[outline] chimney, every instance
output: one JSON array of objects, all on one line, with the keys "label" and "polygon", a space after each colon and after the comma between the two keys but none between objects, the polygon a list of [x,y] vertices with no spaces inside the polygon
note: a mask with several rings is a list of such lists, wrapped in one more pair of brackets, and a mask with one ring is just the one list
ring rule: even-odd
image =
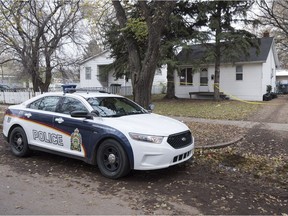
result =
[{"label": "chimney", "polygon": [[268,30],[267,30],[263,33],[263,37],[270,37],[270,34]]}]

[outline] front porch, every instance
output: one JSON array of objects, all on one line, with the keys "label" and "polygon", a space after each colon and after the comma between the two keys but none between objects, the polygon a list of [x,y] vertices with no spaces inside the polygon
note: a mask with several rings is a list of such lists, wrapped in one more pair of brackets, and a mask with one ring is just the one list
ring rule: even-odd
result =
[{"label": "front porch", "polygon": [[[194,95],[204,97],[214,97],[214,92],[206,92],[203,91],[199,92],[189,92],[190,99],[192,99],[192,95]],[[222,92],[220,92],[220,98],[224,99],[228,99],[228,96]]]}]

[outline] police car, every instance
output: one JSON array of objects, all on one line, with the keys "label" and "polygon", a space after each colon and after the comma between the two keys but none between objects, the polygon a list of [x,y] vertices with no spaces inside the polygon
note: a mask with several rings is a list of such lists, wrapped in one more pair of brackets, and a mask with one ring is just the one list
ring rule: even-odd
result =
[{"label": "police car", "polygon": [[8,108],[5,113],[3,125],[3,135],[11,146],[12,153],[17,156],[22,157],[28,155],[31,150],[39,150],[62,155],[82,160],[90,164],[97,165],[102,175],[109,178],[116,179],[129,173],[131,169],[140,170],[149,170],[165,168],[186,161],[193,156],[194,148],[194,139],[188,127],[184,124],[176,120],[149,112],[134,102],[122,96],[98,92],[77,92],[71,93],[45,93],[28,100],[18,105],[13,105]]}]

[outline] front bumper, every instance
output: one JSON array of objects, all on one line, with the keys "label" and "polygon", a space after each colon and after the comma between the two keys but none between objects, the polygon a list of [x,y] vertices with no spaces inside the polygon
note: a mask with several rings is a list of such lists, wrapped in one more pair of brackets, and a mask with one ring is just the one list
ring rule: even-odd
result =
[{"label": "front bumper", "polygon": [[164,139],[162,144],[154,144],[136,141],[134,139],[132,147],[134,156],[134,170],[151,170],[164,168],[181,163],[188,160],[193,156],[194,152],[194,137],[192,137],[192,143],[185,147],[178,149],[174,148],[166,142],[168,141]]}]

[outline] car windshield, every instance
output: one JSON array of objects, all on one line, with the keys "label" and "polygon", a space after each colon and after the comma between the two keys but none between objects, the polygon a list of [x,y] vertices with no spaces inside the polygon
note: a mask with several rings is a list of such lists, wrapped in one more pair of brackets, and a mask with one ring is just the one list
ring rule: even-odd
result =
[{"label": "car windshield", "polygon": [[117,117],[127,115],[131,115],[147,113],[148,111],[141,107],[135,103],[125,98],[117,97],[92,97],[87,99],[88,102],[92,107],[100,116],[105,117]]}]

